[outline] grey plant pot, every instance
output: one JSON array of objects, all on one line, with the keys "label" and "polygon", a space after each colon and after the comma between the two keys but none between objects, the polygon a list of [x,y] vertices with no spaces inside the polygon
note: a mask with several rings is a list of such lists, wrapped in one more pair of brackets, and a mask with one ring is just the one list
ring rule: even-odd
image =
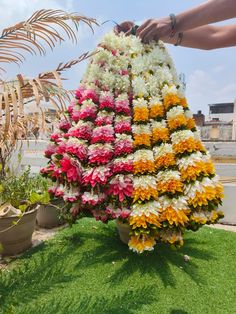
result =
[{"label": "grey plant pot", "polygon": [[[36,218],[38,226],[45,228],[51,228],[56,227],[65,223],[63,219],[59,218],[60,211],[61,210],[54,207],[55,206],[47,205],[40,205],[37,214],[37,218]],[[51,202],[53,203],[51,204],[58,206],[58,207],[62,207],[64,204],[65,203],[61,200],[56,200]]]},{"label": "grey plant pot", "polygon": [[20,220],[15,226],[13,221],[16,221],[20,218],[16,215],[9,217],[0,217],[0,244],[2,245],[3,251],[0,252],[0,254],[5,255],[15,255],[20,253],[24,251],[32,246],[32,235],[34,231],[36,222],[36,216],[38,207],[35,208],[25,213]]}]

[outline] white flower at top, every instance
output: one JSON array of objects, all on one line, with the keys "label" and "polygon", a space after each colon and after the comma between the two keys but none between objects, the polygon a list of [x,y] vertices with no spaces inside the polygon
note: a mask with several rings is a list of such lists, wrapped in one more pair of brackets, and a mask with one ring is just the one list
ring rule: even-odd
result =
[{"label": "white flower at top", "polygon": [[152,150],[145,149],[141,149],[136,151],[135,150],[133,160],[134,162],[141,161],[141,160],[144,161],[150,161],[154,162],[154,159]]},{"label": "white flower at top", "polygon": [[136,203],[131,206],[131,211],[132,209],[131,216],[141,216],[143,215],[148,216],[151,214],[159,215],[158,214],[158,210],[162,209],[159,202],[154,200],[155,201],[150,201],[142,204]]},{"label": "white flower at top", "polygon": [[152,96],[149,101],[149,104],[150,106],[160,104],[161,106],[162,103],[160,99],[160,97],[156,96]]},{"label": "white flower at top", "polygon": [[147,96],[147,87],[145,81],[142,77],[135,77],[132,82],[133,89],[134,95],[140,96],[138,95]]},{"label": "white flower at top", "polygon": [[162,92],[162,96],[164,97],[170,94],[176,94],[177,96],[178,92],[176,86],[174,85],[168,86],[170,85],[165,84],[161,91]]},{"label": "white flower at top", "polygon": [[194,165],[198,162],[203,160],[203,155],[200,151],[193,153],[189,156],[186,156],[181,158],[177,160],[177,164],[181,170],[184,169],[185,169],[190,166]]},{"label": "white flower at top", "polygon": [[178,106],[171,108],[167,113],[167,119],[171,119],[175,118],[180,115],[184,114],[184,111],[182,106]]},{"label": "white flower at top", "polygon": [[186,197],[183,196],[178,198],[169,198],[168,196],[164,195],[162,196],[160,196],[158,200],[160,204],[162,210],[164,210],[169,207],[171,207],[175,210],[187,209],[188,208],[187,201]]},{"label": "white flower at top", "polygon": [[186,184],[184,188],[184,193],[188,198],[193,199],[196,195],[197,191],[199,193],[201,193],[205,192],[205,188],[208,187],[217,187],[215,186],[219,184],[218,178],[213,177],[212,179],[206,177],[201,181],[195,181],[194,183]]},{"label": "white flower at top", "polygon": [[161,171],[156,175],[157,181],[168,182],[166,181],[175,180],[180,180],[180,175],[179,171],[171,170],[164,170],[166,171]]},{"label": "white flower at top", "polygon": [[167,154],[173,154],[173,152],[172,145],[167,143],[163,143],[159,146],[155,146],[153,149],[155,158],[156,157],[158,157],[163,156]]},{"label": "white flower at top", "polygon": [[148,91],[150,95],[154,96],[158,93],[159,93],[160,80],[159,80],[158,76],[157,76],[152,75],[148,77],[147,84]]},{"label": "white flower at top", "polygon": [[141,176],[134,176],[133,179],[133,185],[135,189],[139,188],[143,188],[144,189],[150,187],[154,189],[156,189],[156,180],[154,176],[150,175],[145,175]]},{"label": "white flower at top", "polygon": [[159,129],[166,128],[167,126],[166,122],[164,119],[160,121],[151,120],[151,127],[154,129]]},{"label": "white flower at top", "polygon": [[193,138],[194,140],[194,133],[190,130],[182,130],[175,132],[171,134],[171,139],[173,143],[174,144],[184,141],[190,138]]},{"label": "white flower at top", "polygon": [[146,62],[145,61],[145,57],[144,59],[142,55],[138,55],[138,56],[132,59],[131,60],[131,69],[132,73],[137,75],[143,72],[148,70],[148,66]]},{"label": "white flower at top", "polygon": [[137,134],[138,135],[143,134],[147,134],[151,135],[151,131],[150,126],[147,122],[147,124],[142,124],[132,125],[132,130],[133,134]]},{"label": "white flower at top", "polygon": [[160,83],[167,82],[168,84],[172,84],[173,82],[173,78],[171,73],[168,67],[166,66],[161,66],[163,67],[158,67],[155,72],[154,75],[158,78]]},{"label": "white flower at top", "polygon": [[116,136],[116,141],[125,140],[133,141],[132,140],[132,136],[124,133],[123,134],[117,133]]},{"label": "white flower at top", "polygon": [[130,81],[128,76],[126,75],[122,76],[118,75],[116,80],[114,82],[114,86],[115,88],[124,92],[128,90],[130,86]]},{"label": "white flower at top", "polygon": [[185,113],[186,118],[193,118],[193,114],[191,110],[186,110]]},{"label": "white flower at top", "polygon": [[123,101],[124,100],[129,101],[129,97],[128,97],[127,93],[122,93],[118,95],[116,99],[116,101]]},{"label": "white flower at top", "polygon": [[133,100],[133,105],[134,109],[135,107],[139,108],[146,107],[148,106],[148,102],[143,98],[141,98]]}]

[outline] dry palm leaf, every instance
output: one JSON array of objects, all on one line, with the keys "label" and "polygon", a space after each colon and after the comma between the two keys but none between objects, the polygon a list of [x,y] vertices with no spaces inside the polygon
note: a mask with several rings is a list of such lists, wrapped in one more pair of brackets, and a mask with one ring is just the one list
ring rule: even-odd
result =
[{"label": "dry palm leaf", "polygon": [[[44,103],[49,101],[59,115],[65,110],[67,104],[70,102],[74,91],[66,90],[62,87],[62,80],[61,76],[62,72],[68,69],[82,61],[88,58],[92,55],[87,52],[81,55],[78,59],[72,60],[64,64],[61,62],[55,70],[41,73],[35,78],[31,79],[23,77],[21,74],[18,74],[16,80],[6,82],[2,81],[0,82],[0,86],[3,91],[0,95],[0,145],[3,145],[4,141],[14,141],[26,136],[29,125],[36,126],[40,125],[40,129],[45,129],[45,116]],[[34,121],[34,115],[24,112],[24,105],[29,102],[32,103],[34,102],[38,108],[39,117]],[[27,119],[29,123],[26,123]]]},{"label": "dry palm leaf", "polygon": [[[38,53],[42,55],[46,54],[46,47],[54,48],[56,43],[63,41],[62,30],[72,42],[77,42],[75,30],[77,31],[80,22],[86,23],[91,29],[93,32],[93,25],[99,25],[95,19],[79,15],[75,13],[68,14],[67,12],[60,10],[49,10],[43,9],[38,11],[37,11],[26,21],[21,22],[11,27],[4,29],[0,38],[0,62],[10,63],[11,62],[18,63],[24,61],[24,51],[33,54]],[[74,27],[68,25],[69,20],[73,25]]]}]

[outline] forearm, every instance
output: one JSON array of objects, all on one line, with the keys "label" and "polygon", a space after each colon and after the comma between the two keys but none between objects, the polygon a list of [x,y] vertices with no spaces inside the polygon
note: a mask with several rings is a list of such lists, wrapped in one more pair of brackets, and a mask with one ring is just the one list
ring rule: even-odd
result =
[{"label": "forearm", "polygon": [[[227,47],[234,46],[236,45],[236,25],[227,26],[219,27],[208,25],[204,26],[184,32],[182,41],[180,45],[184,47],[196,48],[199,49],[208,50]],[[164,42],[174,44],[178,41],[178,34],[177,34],[171,38],[169,37],[163,38]]]},{"label": "forearm", "polygon": [[176,16],[177,21],[176,28],[176,32],[180,32],[196,28],[200,26],[209,24],[236,17],[236,0],[210,0],[197,7],[181,13]]}]

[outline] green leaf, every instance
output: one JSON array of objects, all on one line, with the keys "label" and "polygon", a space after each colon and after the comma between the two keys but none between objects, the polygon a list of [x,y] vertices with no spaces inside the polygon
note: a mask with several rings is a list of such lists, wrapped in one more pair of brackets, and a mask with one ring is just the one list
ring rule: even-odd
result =
[{"label": "green leaf", "polygon": [[28,206],[25,204],[21,205],[19,205],[19,210],[20,208],[21,212],[25,212],[25,210],[26,210]]},{"label": "green leaf", "polygon": [[41,195],[35,192],[32,192],[29,199],[30,203],[33,204],[40,202],[41,198]]},{"label": "green leaf", "polygon": [[49,203],[50,201],[50,194],[46,191],[47,192],[43,192],[45,193],[41,196],[40,203],[44,204],[44,205]]}]

